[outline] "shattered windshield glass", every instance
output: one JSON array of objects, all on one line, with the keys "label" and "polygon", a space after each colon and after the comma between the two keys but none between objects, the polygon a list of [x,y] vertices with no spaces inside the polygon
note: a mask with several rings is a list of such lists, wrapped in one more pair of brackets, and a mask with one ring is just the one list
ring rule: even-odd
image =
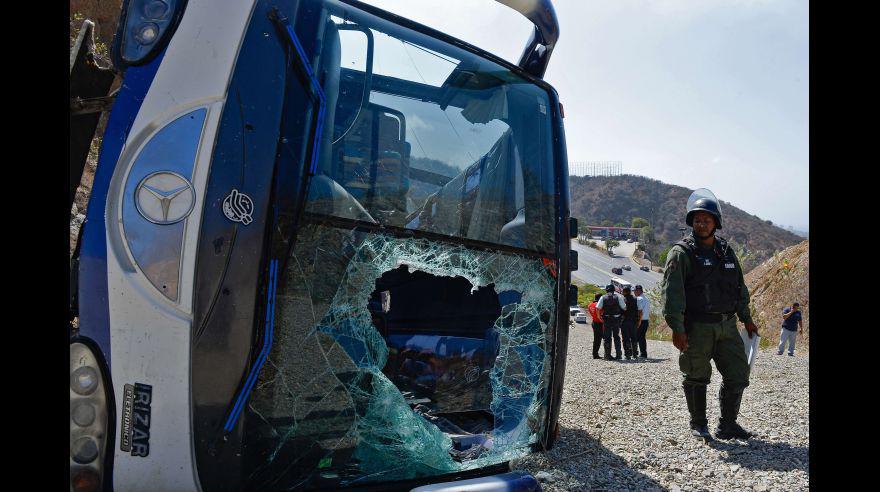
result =
[{"label": "shattered windshield glass", "polygon": [[259,488],[286,488],[297,484],[338,485],[417,478],[488,466],[525,454],[542,437],[546,415],[551,349],[548,336],[555,326],[555,279],[542,259],[471,249],[460,245],[339,229],[322,225],[305,226],[278,286],[274,342],[248,405],[246,435],[250,483]]},{"label": "shattered windshield glass", "polygon": [[249,490],[333,488],[437,476],[498,465],[532,451],[547,435],[559,286],[556,241],[557,191],[554,177],[549,94],[502,66],[338,2],[303,0],[294,26],[314,52],[315,73],[327,97],[318,156],[316,172],[310,179],[305,206],[289,251],[271,260],[281,266],[271,276],[263,330],[253,346],[265,346],[242,416],[242,479]]}]

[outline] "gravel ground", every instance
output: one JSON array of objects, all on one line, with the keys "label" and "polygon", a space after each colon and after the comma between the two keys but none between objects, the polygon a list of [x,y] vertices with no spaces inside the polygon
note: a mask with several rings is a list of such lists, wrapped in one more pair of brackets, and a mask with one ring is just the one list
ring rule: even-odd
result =
[{"label": "gravel ground", "polygon": [[[654,490],[793,491],[809,489],[808,377],[808,356],[797,353],[795,357],[777,356],[773,350],[762,351],[756,360],[749,386],[745,391],[738,422],[757,436],[747,441],[714,441],[707,444],[692,437],[687,429],[689,420],[677,362],[678,350],[669,342],[648,341],[649,358],[644,361],[608,361],[592,358],[592,331],[587,324],[574,324],[571,331],[560,420],[560,439],[552,450],[527,457],[512,464],[514,468],[527,470],[538,477],[546,491],[589,490]],[[721,378],[714,367],[707,408],[710,430],[714,433],[719,413],[717,395]]]}]

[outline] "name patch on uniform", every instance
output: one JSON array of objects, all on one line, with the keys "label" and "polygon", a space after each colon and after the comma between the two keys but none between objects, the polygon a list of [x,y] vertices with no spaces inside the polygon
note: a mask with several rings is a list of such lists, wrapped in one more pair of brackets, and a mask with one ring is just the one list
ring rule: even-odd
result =
[{"label": "name patch on uniform", "polygon": [[731,269],[735,268],[735,264],[733,263],[726,263],[725,266],[725,268]]},{"label": "name patch on uniform", "polygon": [[139,383],[133,385],[125,383],[124,387],[120,441],[120,450],[126,452],[130,452],[132,456],[146,457],[149,453],[149,434],[151,415],[152,386]]}]

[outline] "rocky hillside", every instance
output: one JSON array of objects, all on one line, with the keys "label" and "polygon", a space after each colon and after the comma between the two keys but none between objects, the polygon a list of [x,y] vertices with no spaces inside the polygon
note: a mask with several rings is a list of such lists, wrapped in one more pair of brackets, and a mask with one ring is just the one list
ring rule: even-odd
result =
[{"label": "rocky hillside", "polygon": [[[642,217],[649,221],[655,237],[655,242],[647,245],[650,256],[656,261],[660,252],[680,237],[679,227],[686,227],[684,219],[687,199],[693,190],[640,176],[622,175],[606,177],[570,177],[571,214],[578,218],[581,225],[597,225],[606,220],[616,223],[631,224],[632,217]],[[765,220],[741,210],[722,200],[723,228],[719,235],[733,241],[747,252],[741,259],[746,271],[769,258],[776,252],[800,242],[802,238]]]},{"label": "rocky hillside", "polygon": [[84,18],[91,19],[96,25],[96,41],[98,44],[102,43],[109,45],[113,37],[116,30],[122,4],[122,0],[69,0],[69,12],[71,27],[71,37],[75,38],[75,30],[78,30]]},{"label": "rocky hillside", "polygon": [[804,336],[797,336],[796,351],[808,348],[809,338],[809,241],[805,240],[797,245],[787,248],[752,270],[745,277],[752,298],[753,316],[761,331],[761,336],[776,345],[779,341],[782,309],[798,301],[802,311]]}]

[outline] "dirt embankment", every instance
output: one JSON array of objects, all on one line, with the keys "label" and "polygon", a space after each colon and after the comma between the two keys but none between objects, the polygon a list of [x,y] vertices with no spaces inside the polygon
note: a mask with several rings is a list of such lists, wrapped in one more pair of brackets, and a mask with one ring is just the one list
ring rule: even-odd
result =
[{"label": "dirt embankment", "polygon": [[798,335],[796,350],[807,350],[809,343],[809,241],[807,240],[787,248],[756,267],[744,277],[750,292],[753,316],[760,329],[760,335],[776,345],[779,341],[782,310],[795,302],[799,302],[803,320],[803,335]]}]

